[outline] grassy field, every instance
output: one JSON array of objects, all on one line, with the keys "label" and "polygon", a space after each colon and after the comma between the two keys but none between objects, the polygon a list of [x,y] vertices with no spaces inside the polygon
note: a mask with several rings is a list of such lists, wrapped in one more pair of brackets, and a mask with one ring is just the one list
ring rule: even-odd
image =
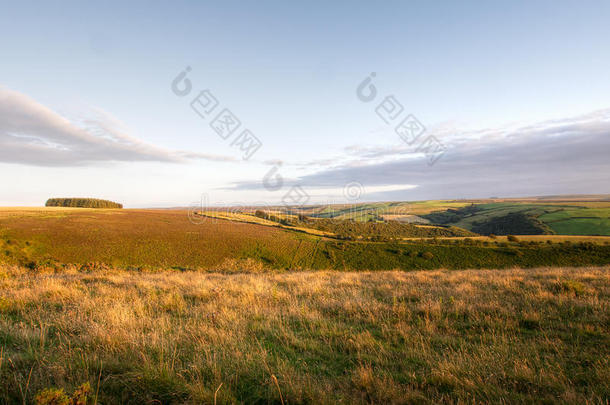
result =
[{"label": "grassy field", "polygon": [[[542,202],[512,202],[504,202],[475,204],[476,211],[465,215],[458,215],[455,219],[451,219],[446,222],[442,221],[440,223],[457,226],[469,230],[476,230],[478,224],[513,213],[522,213],[536,218],[557,234],[568,235],[595,235],[610,236],[610,202],[558,202],[554,203]],[[443,211],[437,211],[424,217],[436,223],[442,218]]]},{"label": "grassy field", "polygon": [[186,210],[112,210],[44,209],[40,210],[0,210],[0,262],[44,270],[74,265],[86,268],[109,267],[141,269],[179,269],[237,271],[316,269],[355,270],[504,268],[513,267],[606,265],[610,263],[610,246],[604,244],[554,243],[525,244],[519,242],[466,240],[424,239],[395,242],[340,241],[267,225],[203,218],[196,225],[190,222]]},{"label": "grassy field", "polygon": [[218,220],[205,220],[198,224],[191,223],[185,210],[86,210],[61,209],[26,210],[14,212],[10,211],[0,214],[0,253],[6,261],[16,260],[42,262],[77,263],[100,262],[106,264],[126,267],[135,266],[151,266],[165,268],[176,266],[190,267],[219,267],[230,258],[236,259],[252,257],[264,258],[275,263],[284,263],[281,259],[287,259],[284,250],[295,251],[302,239],[312,244],[308,236],[266,226]]},{"label": "grassy field", "polygon": [[600,208],[592,208],[588,207],[579,209],[565,208],[559,211],[541,215],[539,219],[547,224],[558,234],[578,234],[582,235],[586,234],[591,235],[595,234],[604,235],[610,235],[610,203],[608,207]]},{"label": "grassy field", "polygon": [[[443,200],[435,200],[433,201],[399,202],[385,202],[344,204],[316,205],[301,207],[290,212],[303,214],[313,218],[325,218],[342,220],[349,219],[358,221],[379,220],[384,217],[390,217],[394,220],[400,220],[400,218],[409,218],[412,220],[419,215],[428,214],[435,211],[443,211],[452,208],[461,208],[469,205],[473,202],[467,201]],[[278,208],[285,210],[285,208],[279,207]]]},{"label": "grassy field", "polygon": [[[305,207],[292,210],[315,218],[350,219],[362,221],[390,219],[405,222],[417,222],[424,223],[428,221],[438,224],[451,225],[474,231],[481,223],[513,213],[520,213],[537,218],[550,229],[551,233],[566,235],[595,235],[610,236],[610,203],[608,194],[588,198],[584,196],[539,198],[464,200],[442,200],[403,202],[386,202],[345,205],[337,204]],[[443,214],[453,210],[464,210],[472,205],[476,206],[478,212],[450,217]]]},{"label": "grassy field", "polygon": [[[209,213],[208,217],[194,216],[186,210],[122,210],[63,208],[0,208],[0,403],[31,403],[68,405],[68,396],[88,396],[90,403],[162,403],[352,403],[525,402],[606,403],[610,395],[610,266],[610,237],[549,235],[414,239],[389,242],[342,240],[325,237],[321,230],[290,227],[245,213]],[[369,224],[339,220],[337,224],[361,229]],[[329,219],[300,220],[296,222],[330,224]],[[417,229],[438,229],[424,224]]]},{"label": "grassy field", "polygon": [[90,387],[89,399],[101,404],[238,403],[356,403],[607,403],[610,393],[610,267],[599,268],[472,271],[383,272],[299,272],[280,274],[216,274],[168,271],[153,273],[127,271],[42,273],[6,266],[0,268],[0,403],[31,403],[44,389],[64,390],[68,395],[87,382]]}]

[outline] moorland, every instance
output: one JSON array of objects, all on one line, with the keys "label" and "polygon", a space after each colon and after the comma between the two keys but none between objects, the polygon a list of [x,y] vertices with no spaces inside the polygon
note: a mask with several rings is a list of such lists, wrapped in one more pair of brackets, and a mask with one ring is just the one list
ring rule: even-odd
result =
[{"label": "moorland", "polygon": [[610,261],[609,202],[602,197],[584,199],[462,200],[295,207],[209,207],[170,209],[124,209],[59,207],[0,208],[0,403],[70,404],[159,403],[434,403],[485,402],[607,403],[610,396]]}]

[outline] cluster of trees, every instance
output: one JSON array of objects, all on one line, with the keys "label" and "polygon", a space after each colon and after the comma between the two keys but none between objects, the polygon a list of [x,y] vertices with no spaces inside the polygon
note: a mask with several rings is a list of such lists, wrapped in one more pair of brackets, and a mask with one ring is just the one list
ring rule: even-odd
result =
[{"label": "cluster of trees", "polygon": [[255,212],[255,216],[264,219],[279,223],[285,225],[289,225],[289,221],[287,219],[281,218],[271,214],[269,214],[264,211],[260,210],[256,210]]},{"label": "cluster of trees", "polygon": [[503,216],[490,218],[484,222],[473,222],[472,231],[484,235],[494,234],[497,235],[510,235],[512,234],[527,235],[554,234],[553,230],[540,220],[531,215],[520,212],[514,212]]},{"label": "cluster of trees", "polygon": [[52,198],[47,200],[45,206],[50,207],[69,207],[92,208],[123,208],[122,204],[114,202],[107,200],[88,198]]},{"label": "cluster of trees", "polygon": [[410,237],[426,237],[473,236],[474,234],[468,231],[454,227],[419,227],[412,224],[397,222],[399,221],[375,222],[362,222],[350,220],[322,219],[299,221],[296,225],[334,233],[341,239],[349,240],[362,239],[374,241],[388,241]]}]

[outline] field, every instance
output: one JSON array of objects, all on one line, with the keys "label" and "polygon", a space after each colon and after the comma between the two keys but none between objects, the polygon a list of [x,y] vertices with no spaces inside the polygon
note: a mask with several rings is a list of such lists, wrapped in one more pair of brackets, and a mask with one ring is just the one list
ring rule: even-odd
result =
[{"label": "field", "polygon": [[0,403],[30,403],[43,389],[58,388],[70,394],[85,382],[90,384],[90,398],[104,404],[119,403],[398,403],[485,402],[606,403],[610,395],[610,268],[397,272],[301,272],[281,274],[214,274],[167,271],[152,273],[125,271],[44,273],[4,266],[0,273]]},{"label": "field", "polygon": [[197,225],[190,222],[186,211],[156,210],[85,210],[56,208],[58,209],[28,210],[0,214],[0,246],[7,261],[22,262],[33,261],[37,263],[50,262],[84,264],[90,262],[98,262],[113,266],[127,267],[152,266],[160,268],[170,268],[175,266],[196,267],[222,266],[226,259],[255,256],[281,261],[280,246],[293,251],[297,248],[301,235],[266,226],[216,220],[209,220]]},{"label": "field", "polygon": [[[516,199],[448,200],[367,203],[350,205],[332,205],[310,206],[292,210],[291,214],[299,213],[315,218],[350,219],[357,221],[386,221],[391,220],[410,223],[427,223],[454,226],[477,232],[486,223],[503,218],[510,214],[521,214],[530,219],[539,220],[543,227],[529,232],[568,235],[593,235],[610,236],[610,196],[606,195],[596,196],[539,197]],[[279,211],[283,207],[274,207]],[[509,232],[519,234],[518,227],[516,232]]]},{"label": "field", "polygon": [[473,210],[458,210],[454,216],[444,215],[446,211],[436,211],[423,217],[434,223],[442,223],[448,225],[452,225],[475,231],[477,230],[477,224],[481,224],[492,219],[503,217],[510,214],[519,213],[535,218],[550,228],[551,232],[564,235],[595,235],[610,236],[610,202],[555,202],[557,203],[522,201],[502,202],[475,204]]},{"label": "field", "polygon": [[[521,402],[608,403],[610,388],[610,237],[557,235],[481,236],[447,226],[386,223],[366,207],[367,222],[273,211],[273,216],[256,217],[255,212],[171,210],[60,208],[0,208],[0,403],[75,405],[97,404],[262,403],[517,403]],[[427,202],[420,205],[420,215],[454,216],[449,209],[467,212],[471,204],[453,208],[438,208],[447,202]],[[403,231],[431,237],[404,238]],[[566,211],[556,211],[554,219],[561,223]]]},{"label": "field", "polygon": [[[470,205],[472,201],[436,200],[433,201],[399,202],[387,202],[344,204],[314,205],[301,207],[294,209],[288,211],[294,214],[298,213],[306,215],[313,218],[325,218],[341,220],[348,219],[359,221],[379,220],[385,217],[389,217],[394,220],[407,219],[411,222],[418,219],[425,223],[428,221],[418,216],[432,212],[450,209],[458,209]],[[271,210],[277,210],[286,211],[286,207],[270,207]]]},{"label": "field", "polygon": [[[578,240],[568,245],[564,236],[559,243],[547,244],[545,239],[536,244],[506,241],[501,239],[478,241],[474,238],[435,238],[385,242],[335,240],[281,227],[211,218],[196,218],[198,223],[192,223],[186,210],[103,210],[48,208],[37,210],[0,210],[0,262],[40,269],[60,269],[72,265],[85,268],[111,267],[141,269],[164,269],[228,271],[297,270],[319,269],[354,270],[505,268],[515,266],[523,267],[604,265],[610,263],[610,246],[605,241],[593,244]],[[377,229],[384,224],[373,224]]]}]

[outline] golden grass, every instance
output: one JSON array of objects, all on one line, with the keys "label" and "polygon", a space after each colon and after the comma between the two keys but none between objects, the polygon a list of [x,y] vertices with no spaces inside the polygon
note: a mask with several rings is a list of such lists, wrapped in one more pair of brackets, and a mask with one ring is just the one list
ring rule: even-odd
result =
[{"label": "golden grass", "polygon": [[42,389],[56,387],[71,392],[88,381],[93,392],[99,390],[99,403],[458,403],[487,402],[606,403],[610,394],[610,267],[573,269],[563,268],[406,272],[294,272],[278,274],[228,274],[185,272],[140,273],[127,271],[40,273],[4,267],[0,271],[0,403],[28,403]]}]

